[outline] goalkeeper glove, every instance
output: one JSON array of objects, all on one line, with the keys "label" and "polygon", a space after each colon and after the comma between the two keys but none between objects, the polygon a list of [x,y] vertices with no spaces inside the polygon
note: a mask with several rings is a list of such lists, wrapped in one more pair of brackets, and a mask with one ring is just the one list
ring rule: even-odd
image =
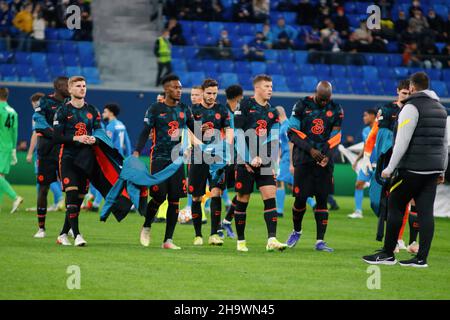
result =
[{"label": "goalkeeper glove", "polygon": [[16,149],[13,149],[12,152],[11,165],[13,165],[13,166],[17,164],[18,160],[17,159],[17,154]]},{"label": "goalkeeper glove", "polygon": [[372,164],[370,160],[371,154],[367,152],[364,152],[364,155],[361,161],[361,168],[364,174],[364,175],[368,175],[368,173],[373,171],[373,169]]}]

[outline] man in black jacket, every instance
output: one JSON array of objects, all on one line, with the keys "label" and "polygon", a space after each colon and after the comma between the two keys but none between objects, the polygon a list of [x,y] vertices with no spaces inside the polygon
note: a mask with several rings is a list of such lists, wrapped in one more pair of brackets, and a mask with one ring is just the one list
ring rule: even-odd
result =
[{"label": "man in black jacket", "polygon": [[428,266],[427,260],[434,232],[434,223],[433,208],[437,185],[444,182],[444,173],[448,163],[447,110],[439,103],[439,99],[433,91],[429,90],[429,77],[423,72],[419,72],[412,75],[410,81],[410,90],[411,94],[404,102],[404,106],[399,115],[397,132],[392,156],[388,166],[382,173],[382,178],[392,178],[388,207],[388,216],[385,241],[383,249],[372,255],[364,256],[363,260],[370,264],[378,264],[393,265],[397,262],[393,252],[395,248],[402,223],[405,208],[411,199],[415,200],[420,229],[419,253],[410,260],[400,261],[400,265],[424,268]]}]

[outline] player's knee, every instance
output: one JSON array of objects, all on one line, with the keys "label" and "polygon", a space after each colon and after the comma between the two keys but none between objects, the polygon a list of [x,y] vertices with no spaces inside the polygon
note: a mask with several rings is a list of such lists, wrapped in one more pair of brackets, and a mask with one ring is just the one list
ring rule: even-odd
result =
[{"label": "player's knee", "polygon": [[202,197],[200,196],[194,197],[193,195],[192,200],[196,202],[201,202],[202,201]]},{"label": "player's knee", "polygon": [[69,186],[65,188],[65,192],[67,193],[69,192],[76,191],[78,194],[78,190],[79,190],[77,186]]},{"label": "player's knee", "polygon": [[265,211],[272,210],[276,210],[276,202],[275,198],[271,198],[263,201],[264,203],[264,209]]},{"label": "player's knee", "polygon": [[237,200],[241,202],[248,203],[250,198],[250,195],[248,194],[242,194],[238,193],[237,196]]},{"label": "player's knee", "polygon": [[357,181],[355,184],[356,191],[357,190],[363,190],[365,186],[365,182],[363,181]]}]

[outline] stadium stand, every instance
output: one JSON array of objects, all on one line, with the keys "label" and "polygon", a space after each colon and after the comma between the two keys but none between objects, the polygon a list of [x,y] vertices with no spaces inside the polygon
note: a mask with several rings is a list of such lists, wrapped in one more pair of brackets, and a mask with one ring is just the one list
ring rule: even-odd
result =
[{"label": "stadium stand", "polygon": [[[84,75],[90,84],[101,84],[100,75],[96,67],[94,47],[92,40],[92,20],[90,16],[90,1],[83,0],[57,1],[52,0],[48,1],[2,0],[0,4],[0,80],[7,81],[40,82],[51,82],[56,77],[62,75]],[[65,18],[66,8],[74,3],[82,8],[81,20],[81,30],[70,30],[66,27]],[[24,25],[15,18],[19,15],[29,15],[31,25]],[[27,8],[30,2],[31,8]],[[39,22],[43,22],[40,27]]]},{"label": "stadium stand", "polygon": [[[165,4],[164,15],[172,20],[169,28],[176,39],[185,39],[183,43],[172,41],[173,68],[183,79],[184,86],[199,84],[202,79],[192,73],[206,70],[221,81],[222,86],[239,81],[247,90],[251,90],[251,82],[245,79],[249,76],[265,72],[274,76],[275,91],[311,91],[311,83],[319,79],[327,79],[339,84],[336,88],[336,93],[355,94],[392,95],[394,82],[420,70],[426,70],[433,81],[432,88],[445,97],[450,91],[449,72],[450,64],[450,23],[448,15],[450,0],[394,1],[374,1],[381,9],[381,30],[367,30],[366,23],[368,2],[356,1],[319,1],[315,0],[265,1],[234,0],[206,1],[195,0],[169,1]],[[225,47],[217,45],[223,34],[228,38],[220,44],[227,43],[232,54],[223,64],[224,56],[217,53]],[[248,54],[249,49],[263,52],[262,56]],[[257,32],[263,33],[263,41],[257,41]]]}]

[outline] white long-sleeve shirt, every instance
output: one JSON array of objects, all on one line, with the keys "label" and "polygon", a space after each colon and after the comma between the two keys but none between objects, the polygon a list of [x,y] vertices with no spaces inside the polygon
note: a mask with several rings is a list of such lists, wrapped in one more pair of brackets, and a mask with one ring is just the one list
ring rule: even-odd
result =
[{"label": "white long-sleeve shirt", "polygon": [[[408,148],[419,119],[419,113],[416,107],[411,104],[406,104],[399,113],[398,122],[398,128],[392,155],[388,166],[385,170],[385,172],[391,174],[397,167]],[[444,136],[445,145],[445,164],[444,168],[446,168],[448,164],[448,126],[448,121]],[[431,174],[442,173],[446,170],[442,171],[410,171],[417,174]],[[422,91],[434,99],[439,99],[433,91],[429,90]]]}]

